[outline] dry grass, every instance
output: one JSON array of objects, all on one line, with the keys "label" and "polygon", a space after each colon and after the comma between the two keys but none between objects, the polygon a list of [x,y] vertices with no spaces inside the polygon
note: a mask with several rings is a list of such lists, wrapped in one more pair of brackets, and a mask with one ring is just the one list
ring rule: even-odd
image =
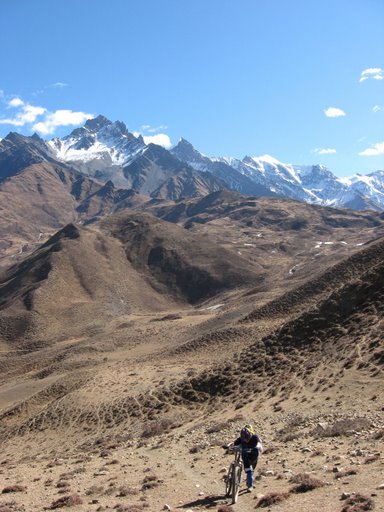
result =
[{"label": "dry grass", "polygon": [[357,494],[348,498],[345,505],[340,512],[361,512],[374,510],[375,504],[373,500],[369,497]]},{"label": "dry grass", "polygon": [[191,454],[195,454],[199,452],[204,450],[206,447],[207,446],[203,443],[199,443],[192,446],[189,450],[189,451]]},{"label": "dry grass", "polygon": [[324,428],[319,426],[312,431],[312,435],[319,438],[326,437],[337,437],[353,435],[355,431],[367,430],[371,427],[371,423],[368,419],[364,418],[347,418],[335,421],[333,425],[328,426]]},{"label": "dry grass", "polygon": [[176,426],[173,420],[166,418],[160,420],[149,423],[142,433],[142,437],[147,438],[164,434]]},{"label": "dry grass", "polygon": [[101,495],[103,493],[104,489],[104,487],[100,485],[93,485],[85,491],[85,494],[89,496],[97,495]]},{"label": "dry grass", "polygon": [[157,487],[160,483],[160,482],[156,476],[152,475],[147,475],[143,480],[142,490],[146,490],[151,489]]},{"label": "dry grass", "polygon": [[209,434],[219,432],[223,430],[229,426],[230,422],[226,421],[222,421],[213,425],[206,430],[206,433]]},{"label": "dry grass", "polygon": [[23,506],[19,506],[13,499],[12,501],[0,502],[0,512],[24,512],[25,508]]},{"label": "dry grass", "polygon": [[118,488],[117,498],[118,497],[123,497],[133,495],[137,495],[139,491],[135,488],[127,486],[128,485],[124,485]]},{"label": "dry grass", "polygon": [[141,504],[135,505],[129,505],[121,504],[117,504],[112,508],[115,510],[119,512],[140,512],[145,509],[145,505],[139,505]]},{"label": "dry grass", "polygon": [[314,489],[319,488],[325,486],[325,482],[321,480],[317,479],[306,473],[300,473],[291,478],[289,482],[298,484],[291,488],[290,493],[302,493],[314,490]]},{"label": "dry grass", "polygon": [[17,485],[11,485],[4,488],[3,488],[2,492],[3,494],[8,493],[22,492],[26,491],[27,488],[24,486],[16,484]]},{"label": "dry grass", "polygon": [[277,503],[283,502],[289,498],[290,494],[289,492],[271,492],[259,499],[256,505],[256,508],[265,508]]},{"label": "dry grass", "polygon": [[384,428],[382,428],[375,432],[372,436],[373,439],[378,440],[383,439],[384,437]]},{"label": "dry grass", "polygon": [[347,470],[341,471],[337,473],[336,473],[334,478],[336,479],[340,479],[348,476],[355,475],[359,472],[358,471],[354,469],[351,469]]},{"label": "dry grass", "polygon": [[379,453],[375,453],[375,454],[370,455],[365,458],[364,463],[365,464],[369,464],[375,462],[380,459],[380,455]]},{"label": "dry grass", "polygon": [[54,501],[49,508],[50,509],[54,509],[79,505],[83,503],[83,502],[79,495],[75,494],[71,495],[64,496]]}]

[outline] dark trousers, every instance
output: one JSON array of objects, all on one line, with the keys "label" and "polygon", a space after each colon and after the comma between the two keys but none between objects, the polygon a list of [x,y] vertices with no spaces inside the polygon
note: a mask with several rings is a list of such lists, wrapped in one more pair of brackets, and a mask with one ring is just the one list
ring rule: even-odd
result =
[{"label": "dark trousers", "polygon": [[244,469],[246,470],[250,468],[255,469],[258,459],[258,451],[257,449],[249,451],[250,450],[243,450],[242,455],[242,457],[244,465]]}]

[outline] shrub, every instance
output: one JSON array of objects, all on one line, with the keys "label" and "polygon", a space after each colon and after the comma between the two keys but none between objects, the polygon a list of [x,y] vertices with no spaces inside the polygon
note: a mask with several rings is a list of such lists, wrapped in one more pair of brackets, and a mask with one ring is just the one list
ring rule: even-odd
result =
[{"label": "shrub", "polygon": [[143,430],[142,435],[145,438],[161,435],[168,432],[171,428],[175,427],[174,421],[168,418],[164,418],[164,419],[157,421],[152,422],[148,424],[146,428]]},{"label": "shrub", "polygon": [[142,490],[146,490],[154,488],[158,486],[160,482],[155,475],[147,475],[143,480]]},{"label": "shrub", "polygon": [[0,512],[15,512],[19,510],[24,510],[24,507],[19,507],[16,502],[16,501],[11,500],[13,501],[1,501],[0,504]]},{"label": "shrub", "polygon": [[209,434],[219,432],[223,430],[227,427],[228,427],[229,423],[228,421],[223,421],[218,423],[217,423],[208,428],[206,432]]},{"label": "shrub", "polygon": [[119,487],[117,496],[119,497],[123,497],[131,495],[134,495],[138,494],[139,491],[135,488],[125,485],[120,487]]},{"label": "shrub", "polygon": [[378,440],[383,439],[384,437],[384,428],[382,428],[375,432],[372,436],[373,439]]},{"label": "shrub", "polygon": [[102,486],[92,485],[90,488],[85,491],[85,494],[89,496],[91,495],[95,495],[100,494],[104,491],[104,487]]},{"label": "shrub", "polygon": [[20,512],[25,510],[23,506],[19,506],[13,499],[12,501],[0,502],[0,512],[16,512],[20,511]]},{"label": "shrub", "polygon": [[346,418],[344,419],[338,420],[332,425],[325,427],[325,428],[318,426],[312,431],[312,435],[319,437],[337,437],[351,435],[354,431],[365,430],[370,429],[371,424],[369,420],[365,418]]},{"label": "shrub", "polygon": [[298,484],[290,489],[290,493],[302,493],[310,491],[320,487],[322,487],[326,484],[321,480],[317,479],[306,473],[301,473],[294,476],[289,480],[293,483]]},{"label": "shrub", "polygon": [[268,507],[274,504],[284,501],[289,498],[289,492],[272,492],[268,494],[267,494],[259,499],[256,505],[256,508],[261,508]]},{"label": "shrub", "polygon": [[353,469],[348,469],[350,470],[341,471],[337,473],[336,473],[334,478],[337,479],[343,478],[347,476],[354,475],[355,475],[358,473],[357,470]]},{"label": "shrub", "polygon": [[369,511],[374,510],[375,506],[374,501],[369,497],[364,496],[359,494],[357,494],[350,497],[346,500],[346,503],[341,512],[358,512]]},{"label": "shrub", "polygon": [[70,495],[64,496],[54,501],[49,508],[52,509],[67,507],[78,505],[83,503],[82,499],[76,494],[72,495]]},{"label": "shrub", "polygon": [[8,493],[20,492],[24,492],[27,488],[25,486],[19,485],[15,484],[17,485],[6,486],[8,487],[3,488],[2,492],[3,494]]},{"label": "shrub", "polygon": [[379,453],[375,453],[377,454],[370,455],[365,458],[364,463],[365,464],[369,464],[374,462],[380,459],[380,455]]},{"label": "shrub", "polygon": [[198,444],[196,444],[192,446],[189,450],[189,451],[191,454],[195,454],[205,449],[205,445],[202,443]]}]

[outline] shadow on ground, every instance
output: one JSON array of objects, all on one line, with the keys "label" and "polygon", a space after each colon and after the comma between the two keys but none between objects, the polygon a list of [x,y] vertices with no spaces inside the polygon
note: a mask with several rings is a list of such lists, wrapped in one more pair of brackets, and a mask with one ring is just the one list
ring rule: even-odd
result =
[{"label": "shadow on ground", "polygon": [[179,506],[178,508],[185,509],[193,507],[206,506],[204,507],[208,508],[214,507],[220,504],[226,504],[227,501],[225,496],[223,495],[217,495],[215,496],[211,495],[184,504]]}]

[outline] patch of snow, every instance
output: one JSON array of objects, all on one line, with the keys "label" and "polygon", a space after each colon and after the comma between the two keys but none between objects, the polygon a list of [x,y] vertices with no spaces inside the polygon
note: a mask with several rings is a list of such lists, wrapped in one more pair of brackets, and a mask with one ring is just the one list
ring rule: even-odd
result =
[{"label": "patch of snow", "polygon": [[257,156],[251,158],[256,161],[260,160],[268,163],[274,165],[285,165],[278,160],[270,155],[266,154],[265,155]]},{"label": "patch of snow", "polygon": [[216,304],[218,305],[209,306],[211,307],[204,308],[201,310],[215,310],[225,305],[223,304]]}]

